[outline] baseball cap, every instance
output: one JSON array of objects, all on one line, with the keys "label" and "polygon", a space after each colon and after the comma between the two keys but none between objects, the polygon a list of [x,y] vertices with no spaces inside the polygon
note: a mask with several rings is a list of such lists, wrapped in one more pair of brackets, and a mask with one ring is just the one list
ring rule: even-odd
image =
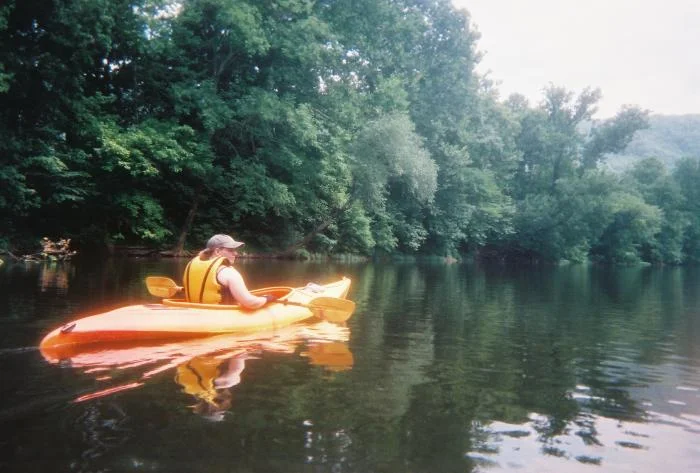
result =
[{"label": "baseball cap", "polygon": [[245,243],[237,241],[229,235],[221,234],[216,234],[209,239],[206,245],[206,249],[224,248],[235,249],[243,245]]}]

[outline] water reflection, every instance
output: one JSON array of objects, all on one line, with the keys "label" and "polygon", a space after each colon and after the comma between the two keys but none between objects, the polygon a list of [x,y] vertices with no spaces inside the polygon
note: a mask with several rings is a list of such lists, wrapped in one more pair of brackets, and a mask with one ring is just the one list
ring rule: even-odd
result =
[{"label": "water reflection", "polygon": [[74,267],[71,263],[63,262],[49,261],[41,264],[40,269],[39,285],[42,292],[53,289],[60,293],[65,293],[69,287],[70,276],[74,271]]},{"label": "water reflection", "polygon": [[42,350],[42,354],[47,361],[65,368],[74,368],[92,376],[97,384],[102,385],[109,383],[110,387],[102,388],[79,396],[73,401],[83,402],[112,395],[116,393],[141,387],[150,379],[169,370],[175,371],[174,380],[184,392],[194,397],[197,402],[191,407],[194,412],[210,420],[223,420],[224,413],[232,407],[232,388],[240,384],[246,361],[260,357],[265,352],[300,356],[308,359],[310,364],[325,367],[333,371],[352,369],[353,357],[347,344],[350,332],[347,327],[326,322],[320,322],[315,324],[297,325],[278,330],[243,336],[230,334],[201,339],[178,342],[145,345],[141,343],[108,345],[103,343],[99,347],[65,346]]},{"label": "water reflection", "polygon": [[[28,422],[9,425],[4,458],[19,457],[8,465],[16,471],[55,471],[30,452],[37,446],[68,471],[69,462],[82,458],[85,471],[127,471],[146,468],[156,471],[362,471],[463,472],[504,471],[560,472],[615,472],[700,471],[700,313],[699,272],[691,268],[599,268],[595,267],[531,268],[482,267],[460,264],[397,263],[354,265],[249,262],[245,266],[246,275],[261,285],[280,280],[296,281],[323,280],[327,270],[353,278],[351,295],[358,307],[347,328],[309,326],[256,338],[219,337],[170,345],[122,347],[95,353],[66,354],[50,359],[66,368],[50,366],[34,352],[17,351],[0,356],[8,381],[0,390],[9,407],[30,398],[68,393],[70,400],[92,395],[81,402],[52,401],[52,409],[39,410],[35,404],[6,415],[27,418]],[[155,269],[150,263],[126,264],[111,262],[111,272],[96,268],[90,277],[80,271],[70,274],[66,302],[38,289],[35,278],[31,278],[33,306],[16,303],[23,295],[9,288],[18,320],[41,320],[23,327],[35,335],[73,316],[64,309],[78,299],[83,306],[101,298],[117,301],[125,294],[140,295],[143,274],[179,274],[177,267]],[[207,422],[205,404],[212,400],[223,414],[221,422]],[[6,330],[6,349],[20,346],[15,330]]]},{"label": "water reflection", "polygon": [[317,325],[305,327],[284,336],[293,335],[294,339],[283,339],[265,340],[251,344],[245,348],[237,348],[234,353],[213,354],[202,356],[196,356],[177,366],[175,380],[182,388],[184,392],[194,397],[197,402],[191,407],[194,412],[211,421],[221,421],[228,410],[232,407],[233,399],[232,388],[241,383],[246,361],[258,358],[260,351],[293,355],[297,349],[297,344],[307,340],[299,355],[308,358],[311,365],[321,366],[331,371],[345,371],[352,368],[353,360],[352,354],[347,344],[347,330],[338,330],[338,327],[327,323],[322,323]]},{"label": "water reflection", "polygon": [[402,439],[404,456],[415,471],[479,471],[483,468],[510,469],[518,467],[530,471],[576,471],[598,465],[610,471],[632,471],[625,466],[634,464],[637,471],[659,471],[644,467],[644,451],[663,456],[678,447],[687,453],[666,461],[684,472],[700,455],[691,436],[676,435],[680,443],[666,449],[656,430],[669,430],[663,424],[670,418],[683,419],[675,425],[691,427],[700,412],[700,375],[690,367],[698,365],[697,325],[700,308],[696,291],[685,280],[692,271],[679,269],[570,267],[549,269],[453,266],[448,267],[407,265],[388,268],[374,265],[355,281],[367,285],[368,303],[362,304],[362,296],[353,296],[366,313],[359,313],[354,321],[353,334],[364,342],[362,356],[376,361],[371,368],[358,363],[356,373],[369,372],[379,391],[367,392],[361,404],[382,407],[382,412],[369,415],[401,421],[395,432],[383,432],[372,440],[381,443],[381,436]]},{"label": "water reflection", "polygon": [[230,355],[226,355],[223,361],[220,356],[197,356],[178,366],[176,372],[175,381],[182,387],[183,391],[197,399],[197,403],[191,406],[194,412],[212,421],[219,421],[223,420],[225,412],[231,408],[232,402],[231,388],[241,383],[241,375],[245,367],[245,360],[250,357],[246,352]]}]

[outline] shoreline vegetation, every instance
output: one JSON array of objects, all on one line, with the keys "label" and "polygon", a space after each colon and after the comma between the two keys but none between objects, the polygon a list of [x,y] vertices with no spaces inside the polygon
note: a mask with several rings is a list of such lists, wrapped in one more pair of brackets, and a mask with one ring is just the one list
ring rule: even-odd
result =
[{"label": "shoreline vegetation", "polygon": [[[457,257],[436,255],[387,253],[382,255],[375,254],[371,256],[354,254],[311,253],[305,250],[300,250],[292,253],[267,252],[254,250],[249,253],[243,252],[238,255],[238,259],[261,259],[305,261],[326,261],[330,260],[348,262],[391,261],[430,261],[448,264],[472,263],[479,261],[484,263],[503,264],[562,266],[574,264],[609,264],[606,262],[589,260],[581,261],[572,261],[564,259],[556,261],[545,258],[503,258],[502,255],[493,253],[479,254],[474,253]],[[16,263],[57,263],[71,261],[75,256],[80,257],[79,252],[70,247],[70,239],[60,239],[55,243],[45,237],[41,240],[42,250],[33,253],[18,255],[6,250],[0,250],[0,255],[5,255],[8,261]],[[177,258],[188,259],[194,257],[199,250],[186,250],[178,254],[171,250],[141,245],[113,245],[99,253],[114,257],[162,259],[160,258]],[[616,263],[625,266],[645,266],[654,265],[660,266],[664,264],[638,261],[624,264]],[[93,253],[89,251],[85,254],[89,257]],[[5,262],[0,257],[0,266]]]},{"label": "shoreline vegetation", "polygon": [[185,255],[215,233],[233,234],[262,257],[319,258],[323,255],[356,255],[360,258],[440,257],[446,260],[485,259],[500,261],[690,264],[700,263],[700,156],[690,152],[668,165],[653,154],[631,157],[625,170],[612,171],[608,157],[623,152],[639,131],[649,127],[650,112],[638,106],[624,106],[610,119],[595,118],[602,91],[594,88],[572,91],[561,85],[543,84],[541,102],[534,104],[518,93],[502,98],[496,83],[476,69],[481,57],[476,19],[447,0],[272,1],[268,0],[148,0],[108,1],[10,0],[0,11],[0,250],[37,256],[36,240],[68,238],[80,253],[113,251],[122,248],[141,254]]}]

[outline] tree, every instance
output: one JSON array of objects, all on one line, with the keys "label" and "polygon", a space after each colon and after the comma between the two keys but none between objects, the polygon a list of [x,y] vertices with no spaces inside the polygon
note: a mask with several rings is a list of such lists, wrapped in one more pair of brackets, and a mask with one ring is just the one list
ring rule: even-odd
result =
[{"label": "tree", "polygon": [[662,161],[655,158],[647,158],[636,163],[626,174],[632,181],[632,187],[638,190],[646,203],[656,206],[663,211],[660,230],[653,240],[643,250],[644,259],[648,261],[675,264],[682,263],[684,259],[683,250],[683,240],[690,222],[687,215],[682,211],[683,199],[681,188],[669,173]]},{"label": "tree", "polygon": [[604,161],[606,154],[621,152],[630,143],[636,132],[649,128],[648,111],[644,111],[636,107],[624,106],[613,119],[604,121],[599,125],[594,124],[583,150],[580,168],[582,172],[588,169],[594,169]]},{"label": "tree", "polygon": [[532,109],[515,97],[508,104],[513,113],[520,117],[521,129],[516,143],[523,154],[512,187],[518,210],[515,235],[511,242],[512,247],[534,252],[547,259],[565,258],[579,261],[585,259],[592,246],[597,244],[605,229],[630,206],[637,222],[644,218],[649,223],[644,231],[620,221],[617,232],[626,230],[644,233],[633,237],[623,251],[631,251],[628,245],[637,245],[639,238],[646,238],[658,222],[658,214],[634,197],[619,190],[619,184],[614,177],[600,173],[599,166],[605,159],[605,153],[625,146],[636,131],[645,125],[646,113],[634,108],[625,108],[614,118],[598,124],[591,121],[596,110],[595,105],[600,97],[600,91],[587,89],[575,98],[573,93],[550,85],[544,92],[544,100],[538,108]]},{"label": "tree", "polygon": [[0,169],[0,220],[10,229],[20,233],[51,233],[76,230],[71,214],[83,202],[100,194],[90,175],[94,148],[99,140],[101,116],[113,101],[114,84],[129,68],[128,63],[134,56],[140,30],[131,8],[140,4],[139,0],[110,2],[105,0],[89,1],[77,0],[68,2],[30,0],[6,4],[0,11],[0,42],[3,46],[2,67],[0,78],[0,151],[4,158]]},{"label": "tree", "polygon": [[677,164],[673,174],[674,179],[678,184],[680,188],[682,197],[681,204],[679,209],[688,222],[688,225],[685,230],[683,241],[683,253],[685,261],[695,263],[700,262],[700,159],[696,158],[685,158],[680,160]]},{"label": "tree", "polygon": [[[415,251],[423,243],[426,233],[422,226],[419,210],[432,202],[437,186],[437,166],[423,146],[423,140],[415,133],[413,124],[408,116],[403,114],[392,114],[367,124],[361,131],[352,149],[350,158],[353,180],[350,198],[360,200],[370,215],[374,215],[376,223],[385,222],[391,218],[391,226],[381,239],[375,238],[380,249],[391,252],[398,244]],[[415,219],[410,219],[409,209],[418,214]],[[396,238],[399,229],[403,238]]]},{"label": "tree", "polygon": [[610,195],[612,219],[592,251],[595,256],[602,257],[606,262],[627,264],[638,263],[641,259],[643,248],[654,245],[656,235],[661,229],[662,212],[658,207],[647,204],[640,196],[634,193],[616,192]]}]

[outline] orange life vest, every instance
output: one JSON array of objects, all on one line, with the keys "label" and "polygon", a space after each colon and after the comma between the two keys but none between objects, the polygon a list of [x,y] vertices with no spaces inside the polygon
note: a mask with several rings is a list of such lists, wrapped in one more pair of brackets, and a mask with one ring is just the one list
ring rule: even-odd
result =
[{"label": "orange life vest", "polygon": [[219,257],[207,260],[203,260],[198,256],[189,262],[185,270],[183,278],[183,284],[187,301],[197,303],[217,304],[222,302],[222,286],[218,283],[216,278],[217,272],[222,265],[229,265],[228,259],[224,257]]}]

